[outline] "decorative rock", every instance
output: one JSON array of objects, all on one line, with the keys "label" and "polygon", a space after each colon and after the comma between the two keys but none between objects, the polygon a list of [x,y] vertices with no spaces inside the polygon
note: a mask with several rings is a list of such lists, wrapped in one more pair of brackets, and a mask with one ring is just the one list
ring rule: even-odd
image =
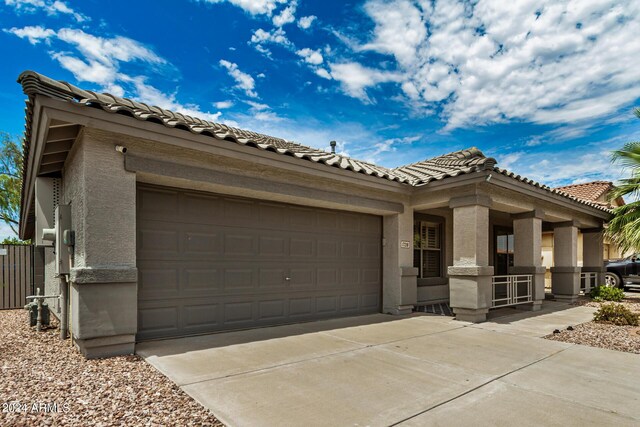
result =
[{"label": "decorative rock", "polygon": [[106,359],[86,360],[72,345],[70,340],[60,341],[55,318],[50,319],[52,327],[43,327],[43,332],[36,333],[25,320],[23,310],[0,311],[0,394],[4,402],[11,402],[20,406],[13,406],[11,411],[0,414],[0,424],[16,426],[39,425],[65,425],[98,426],[115,425],[138,426],[224,426],[211,413],[187,395],[177,386],[138,356],[123,356]]}]

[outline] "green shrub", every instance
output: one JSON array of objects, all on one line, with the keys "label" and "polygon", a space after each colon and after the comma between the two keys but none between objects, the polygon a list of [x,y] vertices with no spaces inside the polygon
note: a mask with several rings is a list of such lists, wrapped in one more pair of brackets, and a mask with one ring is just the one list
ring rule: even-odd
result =
[{"label": "green shrub", "polygon": [[602,305],[594,315],[594,321],[605,322],[609,322],[621,326],[627,325],[638,326],[640,321],[640,316],[630,311],[628,308],[621,304],[608,303]]},{"label": "green shrub", "polygon": [[598,302],[605,301],[614,301],[619,302],[625,297],[624,292],[622,289],[604,286],[597,286],[590,291],[590,296],[593,300]]}]

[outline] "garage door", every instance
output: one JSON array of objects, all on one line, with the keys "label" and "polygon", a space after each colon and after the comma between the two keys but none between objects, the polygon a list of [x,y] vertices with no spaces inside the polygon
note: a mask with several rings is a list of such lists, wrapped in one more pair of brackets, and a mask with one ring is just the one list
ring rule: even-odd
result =
[{"label": "garage door", "polygon": [[140,186],[137,195],[137,266],[139,270],[138,311],[138,339],[142,340],[262,326],[379,312],[381,300],[381,218],[377,216],[312,208],[158,187]]}]

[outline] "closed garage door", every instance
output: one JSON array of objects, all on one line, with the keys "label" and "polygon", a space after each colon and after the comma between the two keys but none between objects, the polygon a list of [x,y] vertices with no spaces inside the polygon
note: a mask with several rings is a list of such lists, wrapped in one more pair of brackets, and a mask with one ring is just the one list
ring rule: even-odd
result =
[{"label": "closed garage door", "polygon": [[138,340],[167,337],[379,312],[381,295],[381,218],[377,216],[312,208],[157,187],[139,186],[137,197],[137,265],[139,270],[138,311]]}]

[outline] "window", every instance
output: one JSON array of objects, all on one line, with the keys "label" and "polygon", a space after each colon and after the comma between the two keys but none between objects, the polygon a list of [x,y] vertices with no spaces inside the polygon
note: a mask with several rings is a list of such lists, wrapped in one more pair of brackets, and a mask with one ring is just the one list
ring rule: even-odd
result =
[{"label": "window", "polygon": [[419,268],[418,278],[424,278],[441,277],[442,269],[442,228],[440,223],[424,221],[414,221],[414,267]]}]

